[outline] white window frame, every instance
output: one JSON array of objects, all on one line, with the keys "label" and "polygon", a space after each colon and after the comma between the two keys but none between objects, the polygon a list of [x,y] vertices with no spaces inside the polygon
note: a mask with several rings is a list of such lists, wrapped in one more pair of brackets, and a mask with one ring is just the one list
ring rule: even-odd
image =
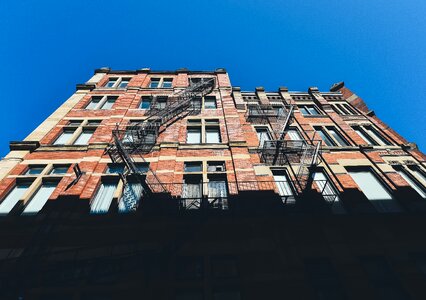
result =
[{"label": "white window frame", "polygon": [[[150,78],[150,82],[149,83],[148,88],[155,89],[173,89],[173,84],[174,78],[172,77],[156,77],[154,76]],[[170,78],[171,80],[171,86],[169,87],[164,87],[164,82],[169,80]],[[153,80],[156,81],[158,80],[158,84],[156,87],[152,87],[152,84]]]},{"label": "white window frame", "polygon": [[[267,126],[254,126],[255,131],[258,139],[259,140],[258,147],[262,148],[263,147],[265,142],[267,141],[271,141],[273,138],[273,136],[269,127]],[[263,133],[266,133],[266,139],[263,139],[262,137],[262,133],[257,130],[263,130]]]},{"label": "white window frame", "polygon": [[[218,144],[223,143],[221,130],[220,129],[220,124],[219,119],[215,118],[216,119],[205,118],[207,119],[187,119],[187,128],[186,143],[189,144]],[[188,129],[194,129],[198,127],[201,133],[201,139],[199,143],[188,143]],[[207,135],[207,131],[212,129],[217,130],[219,139],[219,142],[208,142]]]},{"label": "white window frame", "polygon": [[[95,125],[89,125],[92,120],[90,119],[83,119],[79,126],[71,126],[67,125],[63,127],[62,131],[55,139],[52,143],[51,145],[54,146],[64,146],[75,145],[75,143],[79,138],[84,131],[93,131],[92,136],[89,138],[92,138],[98,127],[99,126],[101,126],[102,121],[97,118],[96,117],[96,121],[101,121],[99,124]],[[57,141],[60,139],[64,132],[68,131],[68,130],[73,132],[72,134],[65,143],[58,144]],[[87,144],[79,144],[80,146],[83,145],[89,145]]]},{"label": "white window frame", "polygon": [[[123,77],[115,76],[111,76],[103,87],[103,88],[110,89],[127,89],[128,83],[131,81],[132,77],[126,77],[128,76]],[[109,82],[113,79],[115,79],[115,83],[111,86],[108,86]],[[121,87],[121,84],[126,81],[127,81],[127,85],[125,87]]]},{"label": "white window frame", "polygon": [[390,190],[390,189],[372,169],[368,167],[364,168],[349,169],[348,173],[352,179],[356,184],[360,190],[370,202],[374,206],[378,212],[388,213],[399,212],[402,210],[398,202],[394,198]]},{"label": "white window frame", "polygon": [[[89,102],[85,107],[84,109],[89,110],[100,110],[98,109],[106,110],[110,110],[115,104],[118,98],[118,95],[92,95],[92,96]],[[114,101],[110,108],[107,109],[103,108],[107,101],[114,99]],[[100,98],[99,102],[95,105],[92,108],[91,105],[92,102],[94,97],[99,98]]]},{"label": "white window frame", "polygon": [[425,186],[422,185],[412,173],[402,166],[394,166],[395,172],[397,172],[407,183],[412,188],[424,199],[426,199],[426,190]]},{"label": "white window frame", "polygon": [[[323,115],[320,109],[314,104],[297,104],[297,108],[298,107],[300,112],[304,117],[315,116]],[[316,114],[312,114],[310,110],[308,109],[313,108],[316,112]],[[305,112],[304,111],[308,113],[306,114],[302,113]]]},{"label": "white window frame", "polygon": [[[350,142],[347,139],[336,126],[324,125],[314,125],[314,129],[323,141],[325,146],[332,147],[346,147],[351,146]],[[319,132],[322,132],[325,136],[325,137],[329,139],[333,145],[328,145],[324,139],[320,134]],[[336,134],[345,144],[342,144],[332,133],[333,130]]]}]

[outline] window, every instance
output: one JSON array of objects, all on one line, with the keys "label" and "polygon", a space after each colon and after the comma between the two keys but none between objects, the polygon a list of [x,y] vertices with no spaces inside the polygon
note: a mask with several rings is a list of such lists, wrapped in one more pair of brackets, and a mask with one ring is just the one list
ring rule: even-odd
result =
[{"label": "window", "polygon": [[64,130],[55,141],[53,144],[54,145],[63,145],[67,144],[70,140],[74,133],[75,129],[64,129]]},{"label": "window", "polygon": [[118,78],[110,78],[106,85],[105,86],[105,87],[110,88],[114,87],[117,82]]},{"label": "window", "polygon": [[17,183],[15,187],[10,191],[0,204],[0,215],[7,215],[15,206],[22,198],[29,187],[31,183],[27,182],[28,183]]},{"label": "window", "polygon": [[49,173],[49,175],[55,175],[66,174],[69,168],[69,166],[53,166],[52,170]]},{"label": "window", "polygon": [[208,96],[204,97],[204,108],[207,109],[215,109],[217,108],[216,97],[212,96]]},{"label": "window", "polygon": [[332,211],[337,214],[345,213],[346,211],[343,206],[338,195],[337,188],[333,184],[330,178],[322,171],[313,173],[313,179],[315,183],[319,189],[325,201],[332,204],[331,207]]},{"label": "window", "polygon": [[299,109],[302,114],[302,115],[307,116],[316,115],[320,115],[319,110],[315,107],[317,106],[311,105],[298,105]]},{"label": "window", "polygon": [[207,172],[224,172],[226,171],[225,162],[221,161],[211,161],[207,163]]},{"label": "window", "polygon": [[29,166],[27,171],[26,171],[25,175],[36,175],[41,174],[46,166],[45,165],[43,166],[37,166],[33,165],[35,166]]},{"label": "window", "polygon": [[278,189],[278,192],[282,199],[285,204],[292,203],[294,202],[294,196],[293,189],[291,183],[288,179],[288,177],[285,171],[273,171],[273,177],[276,185]]},{"label": "window", "polygon": [[202,163],[200,162],[185,162],[184,165],[184,171],[187,172],[202,172]]},{"label": "window", "polygon": [[263,147],[265,142],[265,141],[269,141],[272,139],[271,136],[269,129],[266,127],[255,127],[256,132],[259,140],[259,147]]},{"label": "window", "polygon": [[137,209],[141,196],[142,196],[143,188],[142,184],[138,182],[129,182],[129,183],[125,185],[122,195],[119,201],[118,208],[119,212],[124,213],[134,211]]},{"label": "window", "polygon": [[151,78],[151,79],[149,87],[152,88],[157,88],[159,87],[160,79],[161,78]]},{"label": "window", "polygon": [[364,126],[365,131],[372,137],[381,145],[390,145],[389,141],[386,140],[376,129],[371,126]]},{"label": "window", "polygon": [[87,106],[86,105],[85,109],[91,109],[91,110],[96,108],[98,106],[102,99],[102,97],[98,96],[93,96],[92,95],[91,100]]},{"label": "window", "polygon": [[164,109],[166,106],[168,98],[167,96],[157,96],[155,100],[156,100],[155,103],[155,108],[158,109]]},{"label": "window", "polygon": [[115,78],[110,78],[108,82],[106,83],[104,87],[107,88],[123,88],[121,89],[127,88],[128,84],[131,79],[132,78],[125,78],[117,77]]},{"label": "window", "polygon": [[111,204],[115,191],[117,187],[117,182],[102,182],[94,198],[91,203],[91,213],[96,214],[98,214],[107,213]]},{"label": "window", "polygon": [[410,169],[413,173],[419,180],[423,181],[423,183],[426,183],[426,178],[425,173],[421,170],[419,166],[409,166]]},{"label": "window", "polygon": [[295,129],[290,129],[287,131],[288,137],[289,135],[290,140],[295,141],[302,141],[303,139],[300,134],[298,130],[294,128]]},{"label": "window", "polygon": [[334,139],[339,144],[342,146],[349,146],[349,144],[342,136],[334,127],[327,127],[328,132],[329,132]]},{"label": "window", "polygon": [[208,199],[209,203],[213,208],[226,209],[228,208],[227,197],[227,184],[226,179],[222,178],[209,178],[208,187]]},{"label": "window", "polygon": [[336,129],[335,127],[327,127],[325,128],[318,126],[315,127],[316,132],[321,138],[325,143],[328,146],[348,146],[349,144],[343,137]]},{"label": "window", "polygon": [[107,170],[106,173],[109,174],[119,174],[124,172],[124,164],[108,164]]},{"label": "window", "polygon": [[123,78],[120,83],[118,87],[119,88],[127,88],[128,84],[130,80],[130,78]]},{"label": "window", "polygon": [[376,146],[379,145],[390,145],[390,142],[385,139],[379,132],[370,125],[366,125],[368,126],[354,126],[353,128],[357,133],[367,144]]},{"label": "window", "polygon": [[102,110],[107,110],[111,109],[115,102],[117,98],[118,97],[112,97],[108,96],[106,100],[101,107]]},{"label": "window", "polygon": [[358,115],[358,114],[349,104],[345,103],[335,103],[337,104],[332,104],[332,107],[338,114],[343,115]]},{"label": "window", "polygon": [[200,208],[202,195],[202,180],[198,176],[194,177],[190,177],[188,176],[184,178],[183,190],[182,192],[183,204],[184,208],[189,209],[196,209]]},{"label": "window", "polygon": [[396,201],[395,201],[390,193],[373,173],[372,171],[364,169],[357,170],[350,170],[349,174],[367,198],[379,212],[398,212],[402,210]]},{"label": "window", "polygon": [[91,100],[87,106],[84,108],[89,110],[104,109],[111,109],[116,100],[117,100],[118,96],[92,96]]},{"label": "window", "polygon": [[219,124],[219,119],[190,119],[186,121],[188,122],[187,132],[187,143],[191,144],[208,143],[221,143],[221,138]]},{"label": "window", "polygon": [[326,132],[326,131],[321,128],[317,127],[315,127],[316,132],[321,138],[325,143],[328,146],[336,146],[335,142],[334,142]]},{"label": "window", "polygon": [[195,97],[191,99],[191,108],[198,110],[200,110],[202,105],[202,98],[198,97]]},{"label": "window", "polygon": [[379,144],[367,134],[361,127],[357,126],[354,126],[356,127],[353,127],[354,131],[369,145],[377,145]]},{"label": "window", "polygon": [[84,129],[75,141],[74,144],[75,145],[87,145],[94,132],[94,130],[92,129]]},{"label": "window", "polygon": [[152,100],[153,99],[149,96],[142,96],[142,100],[140,105],[140,109],[150,109]]},{"label": "window", "polygon": [[29,201],[29,202],[24,209],[23,213],[21,214],[26,215],[30,215],[37,214],[43,207],[48,200],[50,196],[51,196],[57,185],[57,182],[44,182],[37,191],[32,197]]},{"label": "window", "polygon": [[418,193],[421,197],[426,199],[426,193],[424,189],[417,180],[413,178],[411,174],[410,174],[402,167],[395,169],[398,174]]},{"label": "window", "polygon": [[87,145],[89,140],[96,130],[97,126],[101,124],[102,120],[82,120],[80,123],[78,128],[73,126],[68,126],[64,127],[63,132],[53,143],[53,145]]},{"label": "window", "polygon": [[201,143],[201,127],[195,128],[191,128],[191,127],[187,129],[187,141],[185,141],[189,144],[197,144]]},{"label": "window", "polygon": [[151,80],[149,86],[151,88],[172,88],[172,86],[173,78],[151,78]]},{"label": "window", "polygon": [[71,120],[66,124],[69,126],[77,126],[81,125],[82,121],[83,120]]},{"label": "window", "polygon": [[97,126],[101,124],[102,120],[88,120],[87,122],[87,126]]},{"label": "window", "polygon": [[164,78],[162,84],[162,88],[170,88],[172,87],[172,83],[173,79],[171,78]]},{"label": "window", "polygon": [[220,133],[220,129],[217,127],[207,127],[206,130],[206,143],[221,143]]}]

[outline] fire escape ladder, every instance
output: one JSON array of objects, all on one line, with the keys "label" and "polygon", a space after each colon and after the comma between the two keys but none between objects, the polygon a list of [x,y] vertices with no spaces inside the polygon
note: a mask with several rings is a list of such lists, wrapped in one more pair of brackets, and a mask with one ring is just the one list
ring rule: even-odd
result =
[{"label": "fire escape ladder", "polygon": [[[142,154],[149,153],[155,144],[160,131],[160,127],[169,125],[181,117],[185,112],[190,113],[197,113],[201,110],[201,105],[196,105],[195,98],[200,98],[212,92],[215,85],[215,78],[209,78],[190,85],[184,89],[176,92],[169,97],[167,105],[164,109],[154,108],[147,112],[148,118],[137,124],[123,128],[118,125],[113,132],[113,140],[106,150],[113,163],[123,164],[124,170],[120,175],[124,184],[123,198],[126,209],[135,210],[140,197],[154,193],[167,193],[168,191],[159,179],[155,172],[149,167],[147,172],[139,170],[133,156],[138,156],[143,163],[147,163]],[[141,185],[139,198],[134,196],[135,191],[129,188],[129,179]]]},{"label": "fire escape ladder", "polygon": [[301,192],[303,192],[307,189],[311,187],[313,179],[312,172],[314,168],[319,162],[320,153],[321,149],[321,143],[320,141],[315,145],[305,144],[304,150],[301,156],[298,169],[297,176],[296,174],[298,184]]}]

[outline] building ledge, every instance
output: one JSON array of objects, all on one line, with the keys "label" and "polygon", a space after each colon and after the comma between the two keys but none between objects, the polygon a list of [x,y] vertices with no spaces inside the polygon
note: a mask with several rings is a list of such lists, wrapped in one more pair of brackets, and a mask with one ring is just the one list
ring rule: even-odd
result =
[{"label": "building ledge", "polygon": [[90,84],[84,83],[86,84],[77,84],[76,86],[76,90],[87,90],[91,91],[96,88],[96,85],[94,84]]},{"label": "building ledge", "polygon": [[40,143],[37,141],[11,141],[9,145],[9,147],[11,151],[18,150],[26,150],[31,151],[31,152],[40,147]]}]

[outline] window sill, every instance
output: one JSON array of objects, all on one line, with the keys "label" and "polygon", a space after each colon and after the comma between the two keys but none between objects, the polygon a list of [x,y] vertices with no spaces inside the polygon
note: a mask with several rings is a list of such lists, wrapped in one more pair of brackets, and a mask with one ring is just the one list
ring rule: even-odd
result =
[{"label": "window sill", "polygon": [[305,115],[301,114],[303,117],[308,118],[329,118],[329,116],[327,115],[322,115],[324,114],[318,115]]},{"label": "window sill", "polygon": [[108,147],[108,143],[96,143],[98,144],[78,145],[42,145],[35,151],[86,151],[92,149],[104,149],[107,145]]},{"label": "window sill", "polygon": [[179,149],[220,149],[227,149],[228,147],[228,145],[227,144],[219,143],[205,143],[193,144],[181,143],[183,144],[179,144]]}]

